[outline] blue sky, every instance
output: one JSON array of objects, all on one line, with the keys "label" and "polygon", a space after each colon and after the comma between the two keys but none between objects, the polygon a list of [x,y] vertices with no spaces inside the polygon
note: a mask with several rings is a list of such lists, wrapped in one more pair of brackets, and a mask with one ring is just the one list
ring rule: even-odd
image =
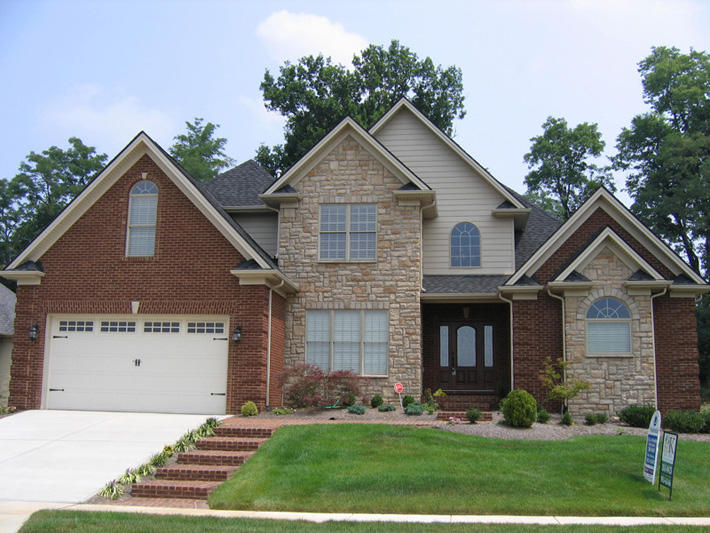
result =
[{"label": "blue sky", "polygon": [[528,170],[522,159],[547,116],[563,116],[573,125],[583,121],[598,122],[607,144],[607,154],[613,154],[616,136],[632,117],[644,110],[637,64],[656,44],[710,51],[710,2],[684,0],[464,1],[460,2],[376,1],[247,2],[227,1],[80,1],[0,0],[0,118],[0,177],[11,178],[25,155],[55,145],[66,147],[69,136],[76,136],[112,157],[140,130],[145,130],[167,149],[187,121],[199,116],[221,125],[218,133],[229,140],[227,153],[239,162],[252,157],[259,143],[273,144],[282,141],[282,119],[264,110],[259,87],[265,68],[275,73],[284,60],[320,52],[344,62],[369,43],[386,45],[394,38],[438,64],[459,66],[463,71],[467,116],[455,124],[455,140],[501,181],[523,192],[522,181]]}]

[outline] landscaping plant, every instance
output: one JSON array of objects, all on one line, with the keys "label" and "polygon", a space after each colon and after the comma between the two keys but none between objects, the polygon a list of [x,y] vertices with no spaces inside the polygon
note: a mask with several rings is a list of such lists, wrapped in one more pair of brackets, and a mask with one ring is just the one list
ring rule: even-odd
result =
[{"label": "landscaping plant", "polygon": [[598,424],[605,424],[608,420],[608,415],[605,413],[589,413],[585,415],[585,424],[591,426]]},{"label": "landscaping plant", "polygon": [[344,370],[332,372],[328,374],[324,373],[320,368],[314,365],[299,365],[284,373],[284,391],[286,403],[293,407],[324,407],[330,405],[348,406],[354,404],[361,395],[360,385],[364,379],[353,372]]},{"label": "landscaping plant", "polygon": [[639,406],[637,405],[631,405],[622,409],[619,413],[620,420],[630,426],[635,427],[648,428],[656,408],[650,405]]},{"label": "landscaping plant", "polygon": [[581,390],[586,390],[590,388],[589,383],[583,380],[568,381],[564,376],[569,363],[558,358],[554,364],[549,356],[545,360],[545,364],[543,369],[540,374],[540,378],[547,391],[547,399],[561,401],[561,414],[564,413],[565,408],[567,408],[569,400],[577,396]]},{"label": "landscaping plant", "polygon": [[407,396],[406,394],[402,400],[402,404],[403,408],[405,408],[409,405],[415,403],[415,400],[413,396],[408,394]]},{"label": "landscaping plant", "polygon": [[358,404],[357,403],[352,405],[348,406],[348,412],[352,414],[360,415],[364,415],[366,411],[366,407],[364,405]]},{"label": "landscaping plant", "polygon": [[682,433],[699,433],[704,429],[705,423],[705,417],[701,413],[690,410],[683,411],[677,410],[673,410],[668,412],[663,419],[663,427]]},{"label": "landscaping plant", "polygon": [[371,400],[370,404],[372,408],[377,408],[383,405],[384,401],[382,397],[379,394],[375,394]]},{"label": "landscaping plant", "polygon": [[289,408],[279,407],[275,407],[277,408],[272,409],[271,413],[278,416],[283,415],[290,415],[294,414],[294,410]]},{"label": "landscaping plant", "polygon": [[561,424],[565,425],[570,426],[574,425],[574,421],[569,411],[566,411],[562,416],[561,420]]},{"label": "landscaping plant", "polygon": [[391,404],[383,404],[378,407],[378,411],[381,412],[391,412],[396,410],[395,406]]},{"label": "landscaping plant", "polygon": [[526,428],[531,427],[537,418],[537,403],[531,394],[522,389],[515,389],[508,394],[502,402],[502,409],[505,422],[514,427],[519,427]]},{"label": "landscaping plant", "polygon": [[100,496],[106,499],[114,500],[120,497],[125,491],[124,486],[116,480],[113,480],[107,484],[99,493]]},{"label": "landscaping plant", "polygon": [[550,420],[551,416],[544,408],[540,407],[539,408],[537,415],[537,422],[543,424],[545,424]]},{"label": "landscaping plant", "polygon": [[469,408],[466,412],[466,417],[471,424],[475,424],[477,421],[481,419],[482,414],[480,410],[476,408]]},{"label": "landscaping plant", "polygon": [[252,416],[256,416],[258,413],[258,409],[256,405],[253,401],[247,401],[242,405],[241,410],[241,415],[247,417]]},{"label": "landscaping plant", "polygon": [[426,408],[426,405],[416,402],[412,402],[414,403],[410,403],[405,407],[404,412],[406,415],[410,415],[418,416],[422,415]]}]

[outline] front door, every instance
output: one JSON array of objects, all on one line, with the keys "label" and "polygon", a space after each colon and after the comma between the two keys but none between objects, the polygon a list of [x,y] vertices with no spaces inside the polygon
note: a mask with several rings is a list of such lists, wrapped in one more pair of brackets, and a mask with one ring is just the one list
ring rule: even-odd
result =
[{"label": "front door", "polygon": [[441,388],[446,392],[475,393],[495,393],[496,379],[495,365],[499,356],[494,342],[495,336],[494,325],[483,322],[466,321],[441,323],[439,327],[439,374]]}]

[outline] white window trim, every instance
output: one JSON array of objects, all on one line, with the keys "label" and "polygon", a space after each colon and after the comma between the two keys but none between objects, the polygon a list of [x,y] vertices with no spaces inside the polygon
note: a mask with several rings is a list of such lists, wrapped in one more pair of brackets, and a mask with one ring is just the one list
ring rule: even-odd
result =
[{"label": "white window trim", "polygon": [[[348,204],[330,203],[319,204],[318,223],[318,263],[341,263],[345,262],[352,263],[377,263],[377,258],[378,226],[377,222],[378,218],[377,207],[377,203],[352,203]],[[375,207],[375,228],[374,232],[351,232],[350,226],[351,224],[351,207],[354,205],[371,205]],[[353,259],[350,258],[350,237],[351,233],[374,233],[375,237],[375,253],[374,257],[365,259],[361,258]],[[346,212],[345,231],[324,231],[320,229],[321,219],[321,208],[324,206],[346,206]],[[323,233],[336,234],[345,233],[345,258],[321,258],[321,236]]]},{"label": "white window trim", "polygon": [[[360,346],[360,372],[357,374],[362,377],[384,378],[389,377],[389,327],[386,344],[386,362],[387,372],[384,374],[365,374],[365,364],[364,350],[365,344],[364,338],[365,326],[365,313],[370,311],[373,312],[384,312],[387,325],[389,326],[389,314],[388,311],[377,309],[368,309],[366,310],[359,310],[360,316],[360,338],[359,342]],[[308,309],[306,313],[305,344],[305,360],[308,365],[308,316],[311,311],[318,312],[329,312],[329,349],[328,368],[327,373],[333,372],[334,354],[334,339],[335,313],[339,311],[359,311],[350,309],[335,310],[315,309]]]},{"label": "white window trim", "polygon": [[[160,193],[150,194],[134,194],[132,191],[140,181],[133,184],[130,190],[127,216],[126,220],[127,222],[126,227],[127,225],[125,252],[125,257],[154,257],[156,249],[157,225],[157,216],[158,204],[157,200]],[[135,196],[148,197],[156,197],[156,223],[151,225],[143,224],[131,224],[130,220],[132,211],[133,199]],[[154,244],[153,253],[150,255],[134,255],[129,253],[130,247],[130,236],[132,228],[153,228],[154,232]],[[157,188],[157,185],[153,182],[151,182]]]},{"label": "white window trim", "polygon": [[[633,349],[632,314],[627,303],[617,297],[609,296],[603,296],[594,300],[587,308],[585,312],[585,352],[587,357],[633,357]],[[592,352],[589,347],[589,323],[599,324],[610,323],[628,323],[629,345],[629,351],[621,352]],[[624,305],[630,316],[629,318],[587,318],[586,315],[591,307],[598,301],[605,298],[611,298],[619,301]]]},{"label": "white window trim", "polygon": [[[481,230],[478,225],[473,222],[467,220],[456,222],[450,231],[448,239],[449,253],[449,268],[456,269],[481,269],[483,264],[483,247]],[[453,266],[452,263],[453,254],[452,245],[452,235],[454,230],[460,225],[467,223],[473,225],[478,232],[479,238],[479,264],[470,266]]]}]

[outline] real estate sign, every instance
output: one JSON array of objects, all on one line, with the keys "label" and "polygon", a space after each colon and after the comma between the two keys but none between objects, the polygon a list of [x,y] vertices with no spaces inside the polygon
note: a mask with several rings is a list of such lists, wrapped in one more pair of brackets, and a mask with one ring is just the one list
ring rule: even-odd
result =
[{"label": "real estate sign", "polygon": [[678,435],[670,432],[664,432],[662,452],[659,476],[659,491],[662,484],[670,489],[669,499],[672,499],[672,492],[673,478],[676,454]]},{"label": "real estate sign", "polygon": [[651,420],[648,431],[647,437],[645,458],[643,470],[644,476],[652,485],[655,484],[657,459],[659,445],[661,426],[661,413],[657,410],[656,410]]}]

